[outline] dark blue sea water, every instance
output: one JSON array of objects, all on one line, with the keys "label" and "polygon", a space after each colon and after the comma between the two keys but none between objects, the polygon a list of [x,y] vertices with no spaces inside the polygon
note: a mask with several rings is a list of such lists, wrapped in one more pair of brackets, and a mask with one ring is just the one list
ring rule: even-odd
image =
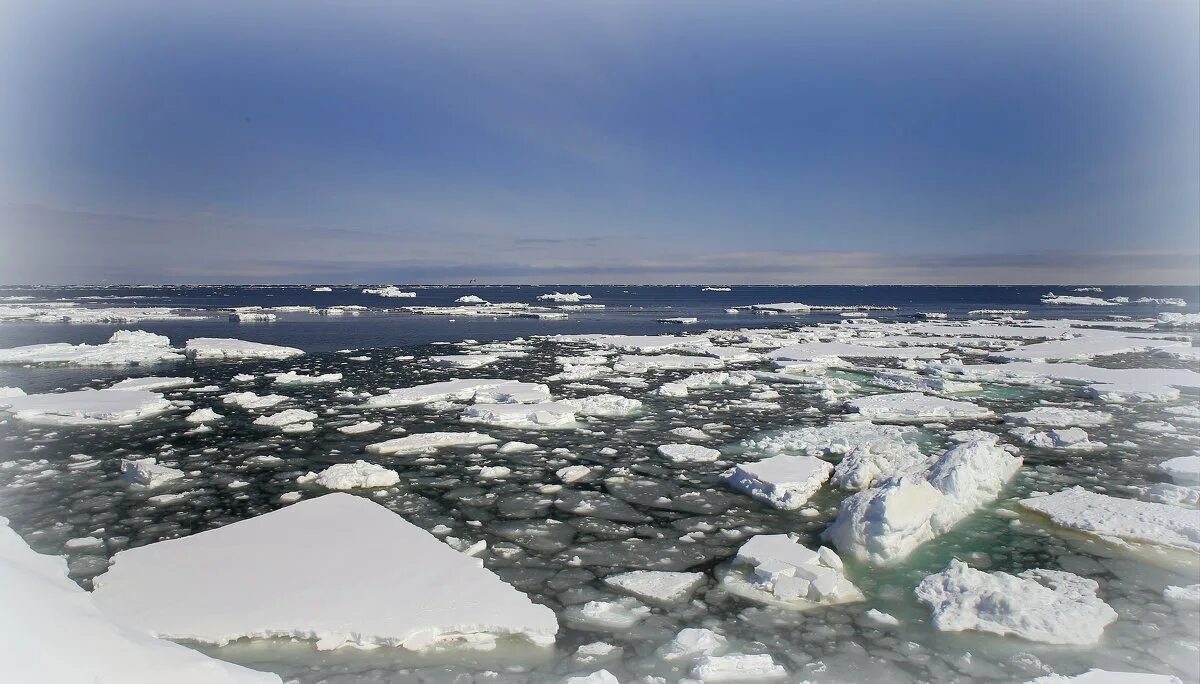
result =
[{"label": "dark blue sea water", "polygon": [[[910,320],[919,312],[945,312],[952,319],[966,318],[972,309],[1026,309],[1030,317],[1095,319],[1113,316],[1152,317],[1163,311],[1195,312],[1200,301],[1200,287],[1124,286],[1103,287],[1103,293],[1071,292],[1076,286],[737,286],[729,292],[705,292],[701,286],[405,286],[417,292],[417,298],[386,298],[361,292],[363,286],[336,286],[332,292],[313,292],[309,286],[217,286],[0,288],[0,297],[33,296],[35,301],[71,301],[97,307],[176,307],[209,310],[246,306],[315,306],[352,305],[395,309],[412,305],[448,306],[461,296],[474,294],[492,302],[520,302],[536,305],[554,305],[536,300],[538,295],[555,291],[591,294],[586,303],[606,305],[604,310],[571,312],[567,320],[427,316],[401,312],[376,312],[355,316],[321,316],[309,314],[281,314],[275,323],[235,323],[222,316],[203,321],[148,321],[135,324],[90,325],[7,322],[0,325],[0,347],[47,342],[99,343],[121,328],[137,328],[169,336],[176,345],[193,336],[230,337],[295,346],[312,353],[350,348],[387,347],[473,339],[500,340],[530,335],[595,333],[662,334],[688,329],[784,326],[841,319],[837,312],[781,316],[724,313],[729,307],[781,302],[801,302],[812,305],[864,305],[898,307],[897,311],[870,312],[880,320]],[[1188,301],[1187,308],[1150,305],[1092,306],[1043,306],[1041,295],[1051,293],[1105,297],[1177,297]],[[663,317],[695,317],[701,320],[694,326],[656,322]]]}]

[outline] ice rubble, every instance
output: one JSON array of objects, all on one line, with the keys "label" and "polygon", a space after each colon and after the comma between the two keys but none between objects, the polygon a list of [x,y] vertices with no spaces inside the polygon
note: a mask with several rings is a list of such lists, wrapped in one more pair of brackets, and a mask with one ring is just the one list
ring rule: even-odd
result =
[{"label": "ice rubble", "polygon": [[657,655],[664,660],[674,663],[692,661],[699,657],[719,654],[728,648],[728,640],[724,637],[709,629],[703,628],[684,628],[678,632],[674,638],[656,651]]},{"label": "ice rubble", "polygon": [[336,464],[318,473],[310,472],[297,478],[298,483],[313,483],[329,489],[343,490],[392,486],[400,481],[398,472],[361,460],[351,463]]},{"label": "ice rubble", "polygon": [[98,345],[60,343],[38,344],[5,349],[0,349],[0,364],[55,364],[89,366],[120,365],[146,365],[184,360],[183,354],[171,347],[169,338],[144,331],[121,330],[114,333],[106,343]]},{"label": "ice rubble", "polygon": [[1018,502],[1019,508],[1043,515],[1057,525],[1109,543],[1117,548],[1137,553],[1155,549],[1178,553],[1189,557],[1195,563],[1195,556],[1200,550],[1200,510],[1114,497],[1074,487],[1050,495],[1023,499]]},{"label": "ice rubble", "polygon": [[916,392],[900,393],[868,396],[851,400],[845,403],[845,409],[870,420],[915,421],[966,419],[978,420],[988,418],[994,415],[990,409],[968,402],[951,400]]},{"label": "ice rubble", "polygon": [[4,608],[0,615],[0,679],[9,682],[54,682],[58,684],[93,684],[100,681],[127,684],[157,684],[167,681],[180,684],[280,684],[278,675],[256,671],[221,661],[118,623],[98,610],[90,595],[69,578],[65,558],[36,553],[0,518],[0,603]]},{"label": "ice rubble", "polygon": [[795,610],[804,610],[819,606],[861,601],[864,595],[844,576],[842,560],[830,548],[822,547],[815,551],[803,546],[795,535],[771,534],[754,536],[740,547],[736,555],[718,575],[722,586],[731,593],[749,600],[773,606]]},{"label": "ice rubble", "polygon": [[996,498],[1021,465],[1022,459],[997,446],[994,438],[968,441],[955,446],[933,461],[921,473],[911,472],[855,494],[842,501],[838,515],[824,534],[843,553],[864,561],[880,564],[894,563],[906,557],[918,546],[943,534],[973,512]]},{"label": "ice rubble", "polygon": [[586,675],[572,676],[564,680],[564,684],[620,684],[619,680],[607,670],[602,669]]},{"label": "ice rubble", "polygon": [[371,397],[364,402],[364,407],[398,407],[416,405],[440,401],[474,401],[486,403],[536,403],[550,400],[550,391],[547,385],[494,378],[480,378],[443,381],[406,388],[393,389],[384,394]]},{"label": "ice rubble", "polygon": [[126,424],[164,413],[173,409],[174,405],[160,394],[143,390],[86,390],[68,392],[24,395],[0,398],[0,409],[12,413],[14,418],[33,423],[57,425],[117,425]]},{"label": "ice rubble", "polygon": [[305,352],[297,348],[226,338],[195,338],[187,340],[184,352],[198,360],[215,360],[284,359],[305,354]]},{"label": "ice rubble", "polygon": [[832,481],[839,487],[855,490],[866,488],[878,481],[910,471],[923,465],[929,460],[910,439],[917,434],[916,428],[909,426],[883,425],[862,421],[835,422],[819,427],[806,427],[782,432],[757,439],[746,440],[742,445],[749,451],[764,451],[770,453],[797,453],[811,456],[828,455],[844,456],[833,470]]},{"label": "ice rubble", "polygon": [[1003,636],[1011,635],[1042,643],[1084,645],[1098,642],[1107,626],[1117,619],[1117,613],[1096,595],[1100,586],[1093,580],[1062,571],[1037,569],[1025,571],[1016,576],[1001,572],[986,573],[972,568],[955,558],[942,572],[926,577],[915,590],[918,600],[930,607],[934,626],[941,631],[985,631]]},{"label": "ice rubble", "polygon": [[382,297],[395,298],[414,298],[417,296],[416,292],[409,291],[405,291],[395,286],[383,286],[374,288],[366,288],[362,290],[362,294],[374,294]]},{"label": "ice rubble", "polygon": [[833,469],[832,465],[816,457],[780,454],[755,462],[739,464],[725,474],[725,478],[731,487],[782,510],[795,510],[801,508],[820,488],[829,477]]},{"label": "ice rubble", "polygon": [[552,645],[558,626],[553,610],[533,603],[468,556],[454,550],[382,506],[353,495],[334,493],[303,501],[267,514],[189,536],[122,551],[115,555],[109,571],[95,579],[94,601],[112,618],[160,636],[221,645],[240,638],[286,637],[317,640],[319,648],[379,644],[418,650],[459,642],[480,643],[505,635],[521,636],[538,645]]},{"label": "ice rubble", "polygon": [[636,570],[606,577],[604,583],[613,588],[633,596],[651,605],[675,605],[688,601],[698,588],[707,582],[706,574],[697,572],[680,572],[645,570]]},{"label": "ice rubble", "polygon": [[487,434],[476,432],[430,432],[411,435],[368,445],[366,449],[368,453],[401,455],[434,451],[441,448],[446,448],[466,446],[477,446],[495,443],[499,441]]}]

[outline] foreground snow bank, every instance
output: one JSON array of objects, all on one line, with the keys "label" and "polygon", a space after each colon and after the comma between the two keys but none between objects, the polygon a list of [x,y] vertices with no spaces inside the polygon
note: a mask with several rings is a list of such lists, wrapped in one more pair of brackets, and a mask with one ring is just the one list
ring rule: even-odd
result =
[{"label": "foreground snow bank", "polygon": [[95,602],[111,617],[161,636],[221,645],[240,638],[286,637],[318,640],[318,649],[353,644],[382,644],[417,650],[464,641],[477,646],[507,635],[523,637],[538,645],[552,645],[558,628],[554,612],[529,600],[471,558],[456,551],[384,507],[358,496],[334,493],[301,502],[267,514],[180,539],[164,541],[117,553],[108,572],[96,578]]},{"label": "foreground snow bank", "polygon": [[167,682],[182,684],[277,684],[282,680],[273,674],[259,672],[221,661],[112,621],[96,608],[90,595],[68,578],[65,559],[36,553],[0,517],[0,603],[4,608],[0,613],[0,682],[54,682],[58,684],[94,684],[101,681],[124,684],[156,684]]},{"label": "foreground snow bank", "polygon": [[1033,641],[1052,644],[1092,644],[1099,641],[1106,626],[1117,619],[1117,613],[1096,595],[1099,585],[1094,581],[1066,572],[1040,569],[1028,570],[1016,576],[1001,572],[987,573],[971,568],[959,560],[952,560],[945,570],[925,578],[915,590],[918,600],[930,607],[935,628],[944,631],[974,630],[1016,636]]}]

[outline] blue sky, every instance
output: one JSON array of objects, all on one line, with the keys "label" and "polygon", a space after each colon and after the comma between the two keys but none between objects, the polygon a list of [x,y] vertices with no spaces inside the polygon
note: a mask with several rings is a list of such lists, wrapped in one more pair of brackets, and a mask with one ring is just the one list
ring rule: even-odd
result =
[{"label": "blue sky", "polygon": [[1200,18],[1195,2],[838,3],[828,2],[435,2],[13,2],[0,5],[0,280],[11,282],[451,282],[838,283],[1194,283],[1200,281]]}]

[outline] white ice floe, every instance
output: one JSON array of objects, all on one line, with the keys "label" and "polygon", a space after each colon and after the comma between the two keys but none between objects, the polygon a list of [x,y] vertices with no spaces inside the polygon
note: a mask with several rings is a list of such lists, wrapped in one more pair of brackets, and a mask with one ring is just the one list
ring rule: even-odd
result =
[{"label": "white ice floe", "polygon": [[327,286],[320,286],[312,288],[312,292],[332,292],[332,288]]},{"label": "white ice floe", "polygon": [[159,390],[176,388],[194,384],[194,379],[189,377],[142,377],[125,379],[109,386],[107,390]]},{"label": "white ice floe", "polygon": [[739,464],[723,475],[731,487],[782,510],[795,510],[801,508],[821,487],[829,478],[834,466],[816,457],[779,454],[759,461]]},{"label": "white ice floe", "polygon": [[1035,569],[1013,575],[1001,572],[987,573],[971,568],[959,560],[952,560],[945,570],[925,578],[915,590],[918,600],[930,607],[934,626],[941,631],[983,631],[1005,636],[1010,635],[1041,643],[1082,645],[1096,643],[1101,639],[1104,629],[1118,617],[1116,611],[1097,596],[1099,585],[1093,580],[1062,571]]},{"label": "white ice floe", "polygon": [[571,293],[563,293],[555,291],[537,296],[537,300],[561,302],[576,302],[584,300],[589,300],[593,297],[589,294]]},{"label": "white ice floe", "polygon": [[760,603],[793,610],[804,610],[819,606],[861,601],[864,595],[845,577],[842,561],[835,552],[826,547],[813,550],[803,546],[794,534],[755,535],[740,547],[734,559],[719,572],[719,579],[724,588],[735,595]]},{"label": "white ice floe", "polygon": [[1060,361],[1087,361],[1096,357],[1141,352],[1150,352],[1156,350],[1190,346],[1190,342],[1157,338],[1135,337],[1111,333],[1107,331],[1094,331],[1090,334],[1070,339],[1037,343],[1020,347],[1010,351],[991,352],[990,357],[995,360],[1008,361],[1045,362]]},{"label": "white ice floe", "polygon": [[318,473],[311,472],[297,478],[298,483],[313,483],[329,489],[338,490],[346,490],[364,488],[386,487],[398,483],[400,479],[398,472],[361,460],[351,463],[336,464]]},{"label": "white ice floe", "polygon": [[194,411],[185,417],[185,421],[193,423],[205,423],[217,421],[224,417],[210,408],[202,408]]},{"label": "white ice floe", "polygon": [[415,434],[369,445],[365,448],[369,453],[380,454],[393,454],[400,455],[435,451],[442,448],[449,448],[467,446],[477,446],[495,443],[499,441],[487,434],[476,432],[433,432]]},{"label": "white ice floe", "polygon": [[689,324],[695,324],[699,322],[699,319],[695,317],[675,317],[671,318],[664,318],[656,319],[656,322],[688,325]]},{"label": "white ice floe", "polygon": [[278,318],[277,314],[268,312],[254,312],[245,311],[232,314],[228,318],[232,322],[246,323],[249,322],[275,322]]},{"label": "white ice floe", "polygon": [[411,291],[405,291],[395,286],[382,286],[384,287],[366,288],[361,291],[365,294],[374,294],[382,297],[395,298],[415,298],[418,293]]},{"label": "white ice floe", "polygon": [[705,574],[698,572],[679,572],[644,570],[637,570],[604,577],[604,583],[613,588],[633,596],[651,605],[676,605],[688,601],[698,588],[707,582]]},{"label": "white ice floe", "polygon": [[1022,460],[997,446],[994,437],[961,443],[931,462],[923,473],[909,473],[855,494],[843,500],[837,517],[824,534],[843,553],[864,561],[880,564],[894,563],[906,557],[920,545],[943,534],[973,512],[995,499],[1020,467]]},{"label": "white ice floe", "polygon": [[703,684],[719,684],[739,682],[748,682],[763,683],[784,680],[788,676],[785,668],[775,662],[769,654],[731,654],[722,656],[703,656],[697,659],[689,673],[693,681]]},{"label": "white ice floe", "polygon": [[639,400],[613,394],[601,394],[575,399],[565,399],[558,402],[574,408],[576,414],[585,416],[608,417],[627,417],[640,411],[643,403]]},{"label": "white ice floe", "polygon": [[1017,427],[1008,432],[1029,446],[1046,449],[1058,449],[1076,451],[1093,451],[1105,449],[1107,445],[1101,442],[1092,442],[1085,430],[1076,427],[1051,429],[1043,432],[1031,427]]},{"label": "white ice floe", "polygon": [[217,360],[284,359],[305,354],[302,350],[290,347],[226,338],[193,338],[186,341],[185,350],[188,355],[198,360]]},{"label": "white ice floe", "polygon": [[1004,422],[1021,426],[1052,427],[1056,428],[1075,427],[1097,427],[1110,423],[1112,419],[1112,415],[1108,413],[1048,406],[1040,406],[1027,411],[1007,413],[1003,416]]},{"label": "white ice floe", "polygon": [[433,365],[468,369],[477,368],[494,363],[499,360],[498,356],[483,354],[464,354],[462,355],[445,355],[429,357],[429,362]]},{"label": "white ice floe", "polygon": [[476,423],[513,428],[558,428],[575,426],[575,407],[565,402],[546,402],[533,404],[476,404],[465,409],[460,416],[460,420],[467,423]]},{"label": "white ice floe", "polygon": [[613,364],[613,369],[618,373],[642,373],[658,370],[692,370],[715,369],[723,367],[725,362],[720,359],[708,356],[697,356],[670,354],[640,355],[623,354],[619,356]]},{"label": "white ice floe", "polygon": [[607,670],[602,669],[585,675],[572,676],[565,679],[563,684],[621,684],[619,680]]},{"label": "white ice floe", "polygon": [[256,409],[269,408],[283,402],[287,401],[288,397],[281,395],[272,394],[266,395],[258,395],[251,391],[230,393],[222,396],[223,403],[231,404],[248,409]]},{"label": "white ice floe", "polygon": [[1116,548],[1140,556],[1153,557],[1152,551],[1164,551],[1173,555],[1183,555],[1195,562],[1195,556],[1200,550],[1200,510],[1114,497],[1075,487],[1046,496],[1021,499],[1018,504],[1022,509],[1043,515],[1056,525],[1108,543]]},{"label": "white ice floe", "polygon": [[983,387],[976,383],[949,380],[943,377],[922,376],[912,372],[888,370],[889,371],[873,371],[872,384],[898,391],[911,392],[954,393],[980,391]]},{"label": "white ice floe", "polygon": [[1183,485],[1200,485],[1200,456],[1193,455],[1173,458],[1159,464],[1159,468],[1165,472],[1174,482]]},{"label": "white ice floe", "polygon": [[909,426],[883,425],[862,421],[835,422],[819,427],[804,427],[742,442],[748,451],[764,451],[770,453],[801,454],[812,456],[839,455],[843,457],[834,469],[832,479],[837,486],[854,490],[863,489],[878,481],[900,475],[926,465],[929,458],[910,440],[918,434],[916,428]]},{"label": "white ice floe", "polygon": [[1042,295],[1041,300],[1042,304],[1047,305],[1095,306],[1115,306],[1120,303],[1096,297],[1085,296],[1063,295],[1056,295],[1052,292]]},{"label": "white ice floe", "polygon": [[333,373],[314,375],[309,375],[299,374],[294,371],[291,371],[275,376],[273,383],[283,385],[302,385],[336,383],[341,382],[343,375],[342,373]]},{"label": "white ice floe", "polygon": [[213,658],[114,621],[97,608],[90,594],[69,578],[65,558],[35,553],[0,517],[0,604],[5,608],[0,613],[0,680],[15,683],[94,684],[98,683],[143,684],[279,684],[282,680],[275,674],[259,672]]},{"label": "white ice floe", "polygon": [[128,483],[140,485],[150,488],[158,487],[168,482],[179,479],[186,475],[183,471],[158,464],[154,456],[138,459],[122,459],[120,464],[121,472],[121,479]]},{"label": "white ice floe", "polygon": [[174,405],[160,394],[142,390],[81,390],[71,392],[36,394],[0,398],[0,410],[9,412],[18,420],[34,423],[56,425],[117,425],[130,423],[167,412],[173,409]]},{"label": "white ice floe", "polygon": [[424,404],[439,401],[477,401],[485,403],[536,403],[550,400],[550,390],[546,385],[493,378],[481,378],[444,381],[411,387],[394,389],[384,394],[368,398],[363,405],[369,407],[397,407]]},{"label": "white ice floe", "polygon": [[271,427],[282,427],[314,420],[318,415],[313,412],[301,409],[288,409],[274,414],[259,416],[252,423],[256,425]]},{"label": "white ice floe", "polygon": [[383,422],[367,421],[360,421],[350,425],[338,427],[337,430],[344,434],[363,434],[377,430],[383,426]]},{"label": "white ice floe", "polygon": [[671,429],[669,433],[677,437],[702,441],[710,439],[710,436],[702,430],[692,427],[685,426]]},{"label": "white ice floe", "polygon": [[38,344],[0,350],[0,364],[32,364],[94,366],[115,365],[147,365],[184,360],[183,353],[171,347],[169,338],[142,331],[121,330],[114,333],[106,343],[97,345],[60,343]]},{"label": "white ice floe", "polygon": [[1194,607],[1200,607],[1200,584],[1191,584],[1193,585],[1181,586],[1169,585],[1163,591],[1163,597],[1169,601],[1177,604]]},{"label": "white ice floe", "polygon": [[672,663],[687,662],[692,661],[699,657],[720,654],[728,648],[728,640],[723,636],[709,629],[703,628],[686,628],[679,631],[672,640],[658,649],[655,653],[662,659]]},{"label": "white ice floe", "polygon": [[1082,674],[1074,676],[1067,676],[1056,674],[1046,675],[1029,681],[1024,684],[1182,684],[1182,680],[1172,675],[1128,672],[1116,672],[1099,669],[1092,669]]},{"label": "white ice floe", "polygon": [[625,597],[613,600],[595,600],[579,605],[569,606],[563,612],[564,619],[570,624],[578,629],[593,631],[604,631],[617,632],[629,629],[635,626],[651,613],[651,609],[633,598]]},{"label": "white ice floe", "polygon": [[700,463],[713,462],[722,456],[718,450],[692,444],[665,444],[657,447],[658,454],[672,463]]},{"label": "white ice floe", "polygon": [[778,366],[784,368],[797,364],[830,363],[836,365],[839,360],[845,358],[854,358],[929,359],[940,358],[946,353],[945,349],[918,346],[896,347],[871,346],[843,342],[811,342],[782,347],[766,355]]},{"label": "white ice floe", "polygon": [[1171,401],[1180,398],[1180,390],[1200,391],[1200,374],[1189,369],[1147,368],[1105,368],[1068,363],[1014,362],[1003,364],[954,365],[937,364],[928,366],[925,372],[936,374],[953,374],[976,380],[1034,385],[1052,383],[1083,386],[1080,392],[1083,396],[1111,403]]},{"label": "white ice floe", "polygon": [[581,465],[574,465],[564,467],[556,471],[556,476],[563,482],[569,484],[581,480],[589,475],[593,472],[589,467]]},{"label": "white ice floe", "polygon": [[952,400],[916,392],[906,392],[893,394],[875,395],[854,399],[845,403],[846,409],[864,418],[874,420],[907,421],[919,421],[967,419],[976,420],[988,418],[994,415],[991,410],[970,402]]},{"label": "white ice floe", "polygon": [[488,302],[482,298],[476,295],[464,295],[454,300],[455,303],[464,304],[487,304]]},{"label": "white ice floe", "polygon": [[334,493],[296,503],[270,513],[185,537],[125,550],[115,555],[109,571],[95,579],[94,601],[113,619],[163,637],[223,645],[241,637],[315,639],[320,649],[344,645],[391,645],[416,650],[457,643],[478,644],[506,635],[523,637],[538,645],[552,645],[558,626],[553,610],[536,604],[470,558],[380,505],[354,495]]}]

